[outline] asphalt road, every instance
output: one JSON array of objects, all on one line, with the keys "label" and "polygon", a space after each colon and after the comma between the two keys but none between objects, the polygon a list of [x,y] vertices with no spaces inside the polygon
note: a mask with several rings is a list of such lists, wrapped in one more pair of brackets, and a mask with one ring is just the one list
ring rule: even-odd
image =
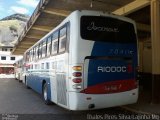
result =
[{"label": "asphalt road", "polygon": [[71,111],[67,110],[56,105],[55,104],[48,106],[44,104],[42,99],[40,95],[35,92],[31,89],[26,89],[25,85],[22,83],[20,83],[16,80],[8,78],[2,79],[1,77],[0,82],[0,115],[1,113],[0,119],[5,120],[105,120],[109,119],[110,120],[121,119],[121,115],[129,115],[134,114],[119,107],[110,108],[98,110],[86,111],[77,111],[79,112]]}]

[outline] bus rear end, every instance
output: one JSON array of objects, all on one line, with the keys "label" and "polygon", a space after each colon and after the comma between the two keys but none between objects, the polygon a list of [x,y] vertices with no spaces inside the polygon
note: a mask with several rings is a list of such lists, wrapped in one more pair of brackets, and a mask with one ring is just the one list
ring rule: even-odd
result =
[{"label": "bus rear end", "polygon": [[[138,98],[138,84],[136,79],[137,73],[137,66],[138,62],[137,57],[137,44],[136,33],[135,29],[134,22],[129,19],[125,20],[126,19],[113,16],[94,16],[82,15],[80,18],[80,35],[81,39],[78,40],[78,46],[82,46],[77,48],[77,56],[82,60],[80,61],[77,60],[77,63],[81,63],[81,66],[76,65],[81,68],[81,72],[77,72],[82,76],[82,79],[75,79],[80,87],[75,88],[76,93],[73,92],[69,94],[70,98],[70,108],[74,110],[95,109],[104,108],[123,105],[135,103]],[[80,54],[80,51],[83,51],[83,54]]]}]

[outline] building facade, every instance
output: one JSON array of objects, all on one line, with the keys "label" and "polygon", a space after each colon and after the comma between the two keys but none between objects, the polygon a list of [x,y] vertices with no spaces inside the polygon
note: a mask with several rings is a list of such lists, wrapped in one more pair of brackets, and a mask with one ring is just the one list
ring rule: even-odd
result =
[{"label": "building facade", "polygon": [[8,47],[4,46],[6,47],[0,47],[0,74],[14,74],[14,63],[20,59],[23,57],[19,55],[11,55],[11,52],[13,48],[12,47]]}]

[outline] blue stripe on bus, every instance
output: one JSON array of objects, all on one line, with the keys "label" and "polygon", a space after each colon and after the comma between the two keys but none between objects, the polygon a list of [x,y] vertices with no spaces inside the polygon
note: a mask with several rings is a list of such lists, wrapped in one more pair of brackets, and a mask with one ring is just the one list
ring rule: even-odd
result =
[{"label": "blue stripe on bus", "polygon": [[[128,57],[132,57],[134,54],[134,57],[137,57],[137,45],[135,44],[130,44],[132,43],[128,44],[112,43],[96,42],[95,41],[92,51],[91,56],[113,56]],[[118,51],[116,51],[118,48],[119,52],[118,54],[113,54],[117,52]],[[130,51],[133,51],[133,54],[129,54]],[[122,50],[126,50],[127,51],[122,51]],[[115,50],[114,52],[112,51]]]},{"label": "blue stripe on bus", "polygon": [[[109,66],[126,66],[127,68],[128,63],[125,62],[127,61],[119,60],[99,60],[94,60],[90,59],[89,61],[88,74],[88,86],[91,86],[105,82],[109,82],[119,80],[127,80],[135,78],[135,72],[128,73],[118,72],[98,72],[97,69],[98,66],[102,66],[105,67],[106,65]],[[135,44],[115,44],[109,43],[95,42],[94,45],[91,55],[92,56],[112,56],[127,57],[131,57],[133,62],[133,63],[129,64],[134,68],[133,70],[135,71],[136,66],[137,68],[137,48]],[[117,53],[116,49],[118,50],[122,50]],[[130,54],[130,51],[133,51],[133,54]],[[96,75],[95,73],[96,71]]]},{"label": "blue stripe on bus", "polygon": [[42,80],[45,80],[48,85],[48,97],[50,101],[51,99],[51,91],[50,82],[50,78],[39,74],[36,74],[32,73],[32,74],[26,77],[27,81],[27,85],[40,94],[42,94]]}]

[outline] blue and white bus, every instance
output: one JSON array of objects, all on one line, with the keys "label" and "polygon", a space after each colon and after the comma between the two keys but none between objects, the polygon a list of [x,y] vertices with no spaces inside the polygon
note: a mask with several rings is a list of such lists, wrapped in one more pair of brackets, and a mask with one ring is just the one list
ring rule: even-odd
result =
[{"label": "blue and white bus", "polygon": [[110,107],[123,105],[135,103],[138,98],[137,66],[138,66],[137,49],[137,34],[135,24],[131,19],[102,12],[96,11],[89,11],[85,10],[79,11],[77,10],[72,13],[55,28],[25,52],[24,56],[25,60],[26,68],[25,82],[26,86],[31,88],[41,94],[42,94],[45,103],[48,104],[52,102],[70,110],[80,110],[97,109]]}]

